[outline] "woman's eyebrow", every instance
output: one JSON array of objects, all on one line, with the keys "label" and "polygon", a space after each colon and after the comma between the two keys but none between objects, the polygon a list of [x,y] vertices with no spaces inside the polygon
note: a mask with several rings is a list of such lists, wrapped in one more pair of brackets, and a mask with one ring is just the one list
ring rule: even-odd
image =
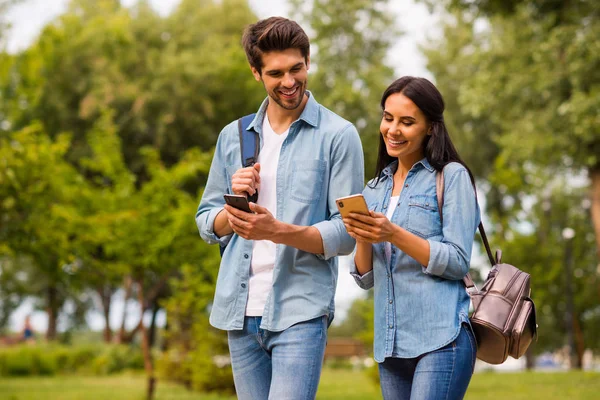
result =
[{"label": "woman's eyebrow", "polygon": [[[416,121],[416,118],[415,118],[411,116],[401,116],[398,118],[403,119],[409,119],[415,121]],[[384,109],[384,113],[385,115],[394,116],[391,113],[385,110]]]}]

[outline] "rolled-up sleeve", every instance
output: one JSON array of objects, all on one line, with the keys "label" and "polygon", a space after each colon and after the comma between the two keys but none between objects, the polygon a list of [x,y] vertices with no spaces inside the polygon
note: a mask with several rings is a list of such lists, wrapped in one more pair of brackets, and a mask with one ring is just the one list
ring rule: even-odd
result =
[{"label": "rolled-up sleeve", "polygon": [[350,266],[350,274],[354,279],[358,286],[363,289],[368,290],[374,286],[374,273],[372,269],[361,276],[358,272],[354,261]]},{"label": "rolled-up sleeve", "polygon": [[362,146],[359,135],[354,125],[348,124],[336,137],[333,144],[330,162],[331,168],[329,178],[327,201],[330,219],[312,225],[320,231],[323,243],[324,254],[317,257],[327,260],[334,256],[350,254],[354,249],[355,241],[347,232],[340,215],[335,200],[338,198],[362,192],[364,184],[364,166]]},{"label": "rolled-up sleeve", "polygon": [[443,210],[443,241],[428,239],[430,247],[430,258],[425,273],[453,280],[460,280],[466,275],[469,269],[474,235],[480,220],[479,211],[473,187],[466,169],[460,168],[451,174],[445,185]]},{"label": "rolled-up sleeve", "polygon": [[200,235],[204,241],[210,244],[217,243],[224,247],[231,240],[232,234],[217,237],[214,231],[214,222],[216,217],[223,209],[224,203],[223,194],[228,193],[228,188],[227,177],[225,173],[225,168],[223,164],[223,148],[224,142],[223,138],[226,127],[219,136],[210,169],[206,186],[195,217],[196,222]]}]

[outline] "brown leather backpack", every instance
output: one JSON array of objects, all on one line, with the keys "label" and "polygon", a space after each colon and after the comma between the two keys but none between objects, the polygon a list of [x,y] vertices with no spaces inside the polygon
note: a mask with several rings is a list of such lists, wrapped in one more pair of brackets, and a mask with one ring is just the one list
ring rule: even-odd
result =
[{"label": "brown leather backpack", "polygon": [[[497,250],[495,260],[492,254],[483,225],[479,223],[479,231],[492,267],[480,291],[475,285],[469,273],[462,279],[471,298],[474,310],[470,318],[477,343],[477,358],[491,364],[501,364],[510,356],[517,359],[524,354],[533,340],[537,340],[537,329],[535,307],[533,301],[530,297],[530,275],[509,264],[501,263],[502,252]],[[436,189],[440,217],[443,221],[442,213],[444,190],[444,178],[443,171],[436,174]]]}]

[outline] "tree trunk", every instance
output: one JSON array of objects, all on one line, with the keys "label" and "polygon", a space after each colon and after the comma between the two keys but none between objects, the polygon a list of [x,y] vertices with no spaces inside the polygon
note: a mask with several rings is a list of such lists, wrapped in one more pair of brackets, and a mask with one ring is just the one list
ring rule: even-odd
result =
[{"label": "tree trunk", "polygon": [[131,296],[132,288],[132,280],[130,276],[126,276],[124,279],[125,294],[121,325],[118,336],[117,341],[119,343],[126,343],[126,332],[125,327],[127,315],[127,303]]},{"label": "tree trunk", "polygon": [[138,331],[140,331],[141,328],[143,323],[143,315],[140,319],[140,320],[136,326],[129,332],[124,332],[122,337],[120,338],[119,339],[119,343],[122,344],[130,344],[133,340]]},{"label": "tree trunk", "polygon": [[596,248],[599,260],[600,258],[600,163],[593,168],[590,169],[589,173],[591,181],[591,214],[592,222],[594,227],[596,243]]},{"label": "tree trunk", "polygon": [[525,360],[526,364],[525,368],[529,371],[533,369],[535,365],[535,356],[533,352],[533,346],[530,345],[525,354],[526,359]]},{"label": "tree trunk", "polygon": [[58,295],[57,290],[55,286],[49,286],[47,289],[47,307],[46,309],[48,317],[48,326],[46,334],[46,341],[52,341],[56,339],[57,329],[58,307]]},{"label": "tree trunk", "polygon": [[153,365],[148,332],[143,323],[143,316],[145,309],[144,299],[143,280],[141,278],[137,280],[138,286],[138,299],[140,306],[142,318],[140,328],[142,336],[141,344],[144,360],[144,365],[147,377],[147,392],[146,394],[147,400],[151,400],[153,397],[155,386],[155,378],[153,369]]},{"label": "tree trunk", "polygon": [[159,310],[158,302],[155,300],[152,304],[152,315],[151,322],[149,330],[149,343],[151,348],[155,345],[156,333],[156,320],[157,314]]},{"label": "tree trunk", "polygon": [[109,285],[100,285],[97,290],[100,297],[103,310],[103,313],[105,324],[103,333],[104,341],[109,344],[112,340],[112,331],[110,327],[110,311],[111,303],[112,291]]},{"label": "tree trunk", "polygon": [[572,368],[581,370],[583,367],[583,357],[585,350],[585,346],[583,334],[581,326],[580,321],[579,315],[574,315],[573,320],[573,326],[575,335],[575,362]]}]

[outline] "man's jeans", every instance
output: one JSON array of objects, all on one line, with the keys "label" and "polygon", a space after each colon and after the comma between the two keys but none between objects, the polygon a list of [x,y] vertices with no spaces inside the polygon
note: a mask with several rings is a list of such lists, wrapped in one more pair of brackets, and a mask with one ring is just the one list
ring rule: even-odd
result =
[{"label": "man's jeans", "polygon": [[407,359],[395,358],[386,358],[385,362],[379,364],[379,370],[382,393],[385,400],[448,400],[463,399],[472,375],[476,358],[476,343],[470,327],[463,323],[459,336],[455,341],[440,349],[425,354],[416,358]]},{"label": "man's jeans", "polygon": [[327,316],[322,316],[314,319],[296,324],[281,332],[272,332],[260,329],[261,317],[245,317],[243,331],[228,331],[228,339],[236,391],[239,400],[264,400],[268,399],[287,400],[315,399],[321,371],[327,335]]}]

